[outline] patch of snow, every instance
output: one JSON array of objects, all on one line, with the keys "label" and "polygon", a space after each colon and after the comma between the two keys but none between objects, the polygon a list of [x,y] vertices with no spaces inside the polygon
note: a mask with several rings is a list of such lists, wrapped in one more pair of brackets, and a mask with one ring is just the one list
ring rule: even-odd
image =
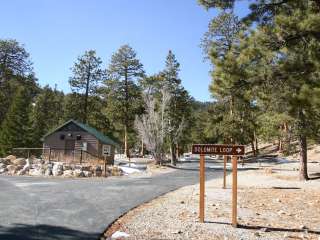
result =
[{"label": "patch of snow", "polygon": [[22,183],[16,183],[14,184],[18,187],[26,187],[36,185],[54,185],[57,183],[51,182],[24,182]]},{"label": "patch of snow", "polygon": [[116,231],[116,232],[112,234],[111,239],[126,238],[130,236],[130,235],[124,232],[118,231]]},{"label": "patch of snow", "polygon": [[137,167],[139,166],[134,163],[129,163],[122,166],[126,167],[139,168]]},{"label": "patch of snow", "polygon": [[140,170],[135,168],[120,166],[118,167],[126,174],[139,173],[143,171]]}]

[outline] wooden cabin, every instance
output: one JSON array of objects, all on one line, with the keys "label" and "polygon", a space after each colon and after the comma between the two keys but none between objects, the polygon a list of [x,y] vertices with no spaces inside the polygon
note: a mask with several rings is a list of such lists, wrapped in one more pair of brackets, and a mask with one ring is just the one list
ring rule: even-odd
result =
[{"label": "wooden cabin", "polygon": [[52,156],[56,153],[60,153],[59,158],[70,159],[81,158],[80,161],[83,159],[83,155],[86,154],[86,160],[88,157],[93,157],[97,159],[107,159],[107,161],[113,163],[114,159],[115,150],[118,145],[114,140],[105,135],[94,128],[87,125],[74,120],[70,120],[51,131],[42,138],[43,142],[43,149],[50,149],[50,153]]}]

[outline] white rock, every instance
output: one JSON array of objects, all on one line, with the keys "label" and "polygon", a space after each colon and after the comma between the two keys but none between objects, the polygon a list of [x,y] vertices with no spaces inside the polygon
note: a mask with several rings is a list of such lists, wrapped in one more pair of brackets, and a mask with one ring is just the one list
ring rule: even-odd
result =
[{"label": "white rock", "polygon": [[17,174],[20,175],[25,175],[30,169],[30,165],[27,161],[27,164],[20,170],[19,170]]},{"label": "white rock", "polygon": [[23,166],[26,164],[26,159],[24,158],[17,158],[17,159],[10,161],[13,162],[14,165]]},{"label": "white rock", "polygon": [[85,177],[85,175],[83,171],[79,169],[75,169],[77,170],[74,170],[74,176],[77,177]]},{"label": "white rock", "polygon": [[26,159],[26,163],[25,166],[29,166],[30,167],[32,163],[32,160],[28,159]]},{"label": "white rock", "polygon": [[30,169],[29,171],[29,175],[32,176],[41,176],[42,174],[42,170],[40,169]]},{"label": "white rock", "polygon": [[83,171],[85,177],[92,177],[92,172],[88,171]]},{"label": "white rock", "polygon": [[54,176],[59,176],[63,174],[63,165],[58,163],[56,164],[54,164],[52,170],[53,177]]},{"label": "white rock", "polygon": [[73,171],[71,170],[66,170],[63,172],[63,176],[66,177],[72,177],[73,175]]},{"label": "white rock", "polygon": [[116,232],[112,234],[111,239],[126,238],[130,236],[130,235],[124,232],[118,231],[116,231]]},{"label": "white rock", "polygon": [[8,171],[9,170],[5,167],[6,168],[0,168],[0,174],[1,174]]}]

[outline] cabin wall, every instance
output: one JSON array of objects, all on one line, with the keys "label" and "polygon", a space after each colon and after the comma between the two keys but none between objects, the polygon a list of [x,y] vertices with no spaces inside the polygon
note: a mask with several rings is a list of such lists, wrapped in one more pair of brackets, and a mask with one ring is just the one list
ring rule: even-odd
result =
[{"label": "cabin wall", "polygon": [[[75,142],[75,150],[81,150],[84,142],[87,142],[87,151],[91,154],[95,156],[99,156],[99,141],[92,135],[87,132],[83,131],[57,131],[48,136],[44,139],[44,147],[47,148],[65,149],[67,139],[68,140],[74,140]],[[76,140],[77,135],[81,135],[81,140]],[[60,139],[61,134],[65,135],[65,139]],[[70,138],[68,135],[70,132],[72,135]]]}]

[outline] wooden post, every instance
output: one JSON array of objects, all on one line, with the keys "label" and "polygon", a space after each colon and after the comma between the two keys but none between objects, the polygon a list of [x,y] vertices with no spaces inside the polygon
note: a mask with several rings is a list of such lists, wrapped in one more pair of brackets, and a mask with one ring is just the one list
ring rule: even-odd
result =
[{"label": "wooden post", "polygon": [[81,148],[80,153],[80,164],[81,166],[82,162],[83,153]]},{"label": "wooden post", "polygon": [[49,150],[49,160],[48,160],[50,164],[51,158],[51,147]]},{"label": "wooden post", "polygon": [[237,227],[237,158],[236,156],[232,156],[232,177],[233,181],[232,182],[232,225],[233,227]]},{"label": "wooden post", "polygon": [[30,159],[30,149],[28,149],[28,157],[26,158]]},{"label": "wooden post", "polygon": [[223,189],[226,189],[226,167],[228,156],[224,156],[224,169],[223,184]]},{"label": "wooden post", "polygon": [[107,170],[107,160],[105,156],[104,158],[104,177],[107,177],[107,172],[106,174]]},{"label": "wooden post", "polygon": [[200,193],[199,198],[200,196],[199,203],[199,220],[202,224],[204,221],[204,216],[205,196],[205,159],[204,155],[201,154],[200,157]]}]

